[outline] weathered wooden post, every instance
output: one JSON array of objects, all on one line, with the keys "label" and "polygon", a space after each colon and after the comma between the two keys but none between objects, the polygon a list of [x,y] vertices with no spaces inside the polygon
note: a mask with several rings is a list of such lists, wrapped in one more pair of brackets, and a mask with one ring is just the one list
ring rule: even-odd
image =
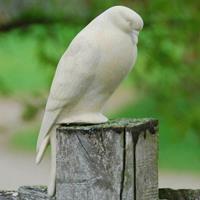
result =
[{"label": "weathered wooden post", "polygon": [[108,123],[97,125],[74,125],[70,126],[62,125],[57,130],[57,167],[56,190],[56,199],[59,200],[140,200],[158,200],[158,171],[157,162],[158,158],[157,139],[157,131],[158,121],[151,119],[123,119],[121,120],[109,121]]},{"label": "weathered wooden post", "polygon": [[[16,191],[0,191],[0,200],[98,200],[158,200],[158,175],[157,171],[158,149],[157,139],[158,135],[158,121],[151,119],[127,119],[123,120],[109,121],[108,123],[99,125],[78,125],[67,126],[63,125],[58,128],[57,133],[57,181],[56,186],[57,188],[56,197],[48,197],[47,192],[47,188],[43,186],[22,186]],[[180,199],[189,200],[200,200],[200,190],[192,190],[186,189],[174,190],[167,188],[163,188],[159,190],[159,200],[176,200]]]}]

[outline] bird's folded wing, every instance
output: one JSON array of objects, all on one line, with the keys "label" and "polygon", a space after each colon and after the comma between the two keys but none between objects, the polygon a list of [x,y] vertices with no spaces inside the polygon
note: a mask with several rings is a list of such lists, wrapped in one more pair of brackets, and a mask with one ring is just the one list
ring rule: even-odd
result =
[{"label": "bird's folded wing", "polygon": [[69,47],[62,57],[58,65],[50,91],[50,92],[46,106],[44,115],[39,135],[37,143],[37,152],[43,140],[48,134],[52,128],[63,109],[67,107],[73,107],[80,99],[85,93],[95,77],[95,69],[98,64],[100,55],[99,54],[98,49],[85,41],[80,44],[81,40],[78,45],[77,41]]}]

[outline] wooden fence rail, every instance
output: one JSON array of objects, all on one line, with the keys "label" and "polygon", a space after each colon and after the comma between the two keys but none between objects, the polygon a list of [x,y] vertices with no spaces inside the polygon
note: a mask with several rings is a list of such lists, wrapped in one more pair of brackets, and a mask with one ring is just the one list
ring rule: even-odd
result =
[{"label": "wooden fence rail", "polygon": [[[0,191],[0,200],[19,200],[23,199],[30,200],[55,200],[55,196],[54,198],[48,198],[47,193],[47,188],[43,186],[37,186],[33,187],[23,186],[25,187],[21,187],[18,192],[16,191]],[[195,190],[185,189],[175,190],[167,188],[161,188],[163,189],[159,189],[159,200],[200,200],[200,188],[199,190]]]}]

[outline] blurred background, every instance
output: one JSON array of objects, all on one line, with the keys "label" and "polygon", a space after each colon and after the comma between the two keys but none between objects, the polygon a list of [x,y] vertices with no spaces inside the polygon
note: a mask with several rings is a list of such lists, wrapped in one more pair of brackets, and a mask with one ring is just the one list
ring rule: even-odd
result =
[{"label": "blurred background", "polygon": [[43,111],[54,72],[61,56],[75,35],[96,16],[108,8],[115,5],[126,5],[138,12],[144,19],[144,28],[140,35],[138,44],[139,52],[137,62],[134,69],[106,105],[105,111],[110,118],[130,117],[132,118],[153,117],[160,120],[160,142],[159,159],[160,187],[189,188],[200,188],[200,70],[199,66],[200,38],[200,3],[195,0],[150,0],[60,0],[0,0],[0,7],[0,189],[15,189],[21,185],[47,184],[49,172],[49,155],[48,151],[41,166],[36,167],[34,163],[35,157],[35,147]]}]

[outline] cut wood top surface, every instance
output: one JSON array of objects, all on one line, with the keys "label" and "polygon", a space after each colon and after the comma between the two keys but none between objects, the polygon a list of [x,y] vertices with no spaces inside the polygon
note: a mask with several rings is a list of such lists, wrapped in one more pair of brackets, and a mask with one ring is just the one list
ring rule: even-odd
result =
[{"label": "cut wood top surface", "polygon": [[157,132],[158,120],[151,118],[144,118],[142,119],[123,119],[109,120],[108,122],[100,124],[57,124],[59,125],[57,129],[59,133],[60,132],[67,132],[72,130],[77,131],[77,130],[82,131],[91,131],[101,129],[110,129],[133,128],[137,131],[138,130],[139,132],[144,131],[148,129],[151,133],[155,133],[156,130]]}]

